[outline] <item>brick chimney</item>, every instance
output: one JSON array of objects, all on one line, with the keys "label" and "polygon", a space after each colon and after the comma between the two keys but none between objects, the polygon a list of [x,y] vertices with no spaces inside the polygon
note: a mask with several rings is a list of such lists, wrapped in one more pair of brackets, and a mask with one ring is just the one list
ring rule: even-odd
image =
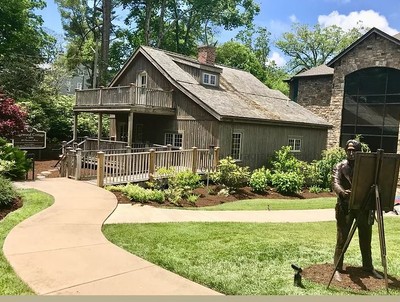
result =
[{"label": "brick chimney", "polygon": [[208,45],[204,45],[206,46],[199,46],[198,49],[198,59],[199,63],[204,64],[214,65],[216,56],[216,49],[214,46]]}]

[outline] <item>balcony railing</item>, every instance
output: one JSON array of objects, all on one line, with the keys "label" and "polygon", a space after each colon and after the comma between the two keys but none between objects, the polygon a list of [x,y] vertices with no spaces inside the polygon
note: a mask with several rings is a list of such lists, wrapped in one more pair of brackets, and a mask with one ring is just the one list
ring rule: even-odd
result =
[{"label": "balcony railing", "polygon": [[133,85],[115,87],[90,89],[80,90],[76,90],[76,106],[83,107],[120,106],[126,106],[131,105],[148,107],[171,108],[175,108],[172,96],[172,91],[166,91],[161,89],[138,87],[132,84]]}]

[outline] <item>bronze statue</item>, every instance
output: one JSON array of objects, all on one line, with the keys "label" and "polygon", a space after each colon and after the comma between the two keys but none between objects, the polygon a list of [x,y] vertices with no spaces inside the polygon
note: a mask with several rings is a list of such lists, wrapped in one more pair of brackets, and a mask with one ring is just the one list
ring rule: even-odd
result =
[{"label": "bronze statue", "polygon": [[333,170],[332,181],[333,190],[338,197],[335,209],[335,215],[337,223],[337,239],[334,257],[334,264],[338,263],[334,276],[337,281],[342,281],[340,273],[344,272],[343,267],[343,260],[344,256],[339,259],[342,254],[343,249],[354,219],[356,218],[359,237],[359,242],[362,259],[362,267],[364,271],[369,272],[374,278],[383,279],[382,275],[375,271],[372,262],[371,248],[372,228],[372,224],[368,222],[369,214],[370,214],[368,209],[361,210],[349,209],[349,205],[352,183],[353,172],[355,157],[355,152],[361,151],[361,144],[355,140],[349,140],[346,144],[345,149],[347,158],[335,166]]}]

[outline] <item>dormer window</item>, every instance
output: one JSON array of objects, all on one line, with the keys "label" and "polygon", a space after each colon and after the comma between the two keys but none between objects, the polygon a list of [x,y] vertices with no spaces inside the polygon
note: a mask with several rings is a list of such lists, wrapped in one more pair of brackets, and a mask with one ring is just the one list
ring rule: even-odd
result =
[{"label": "dormer window", "polygon": [[206,85],[217,86],[217,76],[213,74],[207,73],[203,73],[202,82]]}]

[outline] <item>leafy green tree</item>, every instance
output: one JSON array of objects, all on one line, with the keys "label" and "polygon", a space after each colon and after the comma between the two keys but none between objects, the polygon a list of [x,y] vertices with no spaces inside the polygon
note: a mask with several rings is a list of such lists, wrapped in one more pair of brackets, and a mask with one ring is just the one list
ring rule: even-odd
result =
[{"label": "leafy green tree", "polygon": [[325,63],[351,44],[352,43],[361,36],[364,29],[362,27],[356,28],[346,31],[336,25],[325,27],[318,24],[311,28],[307,25],[302,25],[297,23],[292,26],[292,31],[284,33],[281,39],[276,42],[276,46],[285,54],[291,58],[289,62],[289,67],[295,71],[303,69],[309,69]]},{"label": "leafy green tree", "polygon": [[249,72],[262,81],[266,80],[265,79],[265,74],[262,66],[258,60],[255,54],[247,47],[239,42],[230,41],[223,44],[217,48],[216,62],[224,65],[241,69]]},{"label": "leafy green tree", "polygon": [[253,26],[243,30],[239,32],[235,39],[242,43],[246,46],[253,52],[263,68],[266,69],[267,67],[267,61],[270,51],[270,33],[266,27],[259,27],[255,28]]},{"label": "leafy green tree", "polygon": [[4,92],[16,99],[22,96],[30,96],[33,92],[42,78],[43,72],[39,65],[51,60],[51,54],[48,52],[56,41],[41,28],[43,21],[40,16],[35,14],[34,10],[41,9],[45,6],[45,2],[41,0],[0,0],[0,86]]},{"label": "leafy green tree", "polygon": [[289,85],[285,82],[283,81],[289,78],[289,76],[285,69],[277,66],[274,62],[270,62],[266,67],[265,72],[265,80],[264,82],[269,88],[278,90],[288,96],[289,94]]}]

